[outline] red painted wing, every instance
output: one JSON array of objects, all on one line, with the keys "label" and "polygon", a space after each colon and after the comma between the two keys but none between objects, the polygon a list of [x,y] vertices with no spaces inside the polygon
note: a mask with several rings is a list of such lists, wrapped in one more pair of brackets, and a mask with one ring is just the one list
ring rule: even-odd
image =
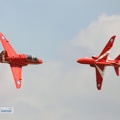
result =
[{"label": "red painted wing", "polygon": [[112,47],[114,43],[115,37],[117,36],[112,36],[102,51],[99,56],[97,60],[95,60],[100,62],[101,61],[106,61],[108,56],[110,52],[109,51]]},{"label": "red painted wing", "polygon": [[98,90],[101,90],[103,79],[105,66],[101,65],[95,65],[96,73],[96,82]]},{"label": "red painted wing", "polygon": [[114,41],[116,36],[112,36],[102,51],[99,56],[99,57],[102,56],[111,49],[114,43]]},{"label": "red painted wing", "polygon": [[21,87],[21,83],[22,77],[21,79],[22,75],[22,66],[11,64],[10,65],[13,75],[16,87],[17,88],[19,89]]},{"label": "red painted wing", "polygon": [[1,32],[0,35],[0,40],[2,43],[4,50],[7,51],[7,55],[10,56],[12,56],[17,55],[17,54],[10,44],[9,42]]}]

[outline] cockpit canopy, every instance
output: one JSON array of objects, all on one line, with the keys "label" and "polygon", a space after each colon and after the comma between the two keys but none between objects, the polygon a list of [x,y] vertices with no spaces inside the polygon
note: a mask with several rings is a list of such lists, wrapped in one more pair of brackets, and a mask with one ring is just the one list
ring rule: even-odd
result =
[{"label": "cockpit canopy", "polygon": [[38,60],[38,58],[32,55],[25,55],[27,56],[27,60],[35,62],[39,61]]}]

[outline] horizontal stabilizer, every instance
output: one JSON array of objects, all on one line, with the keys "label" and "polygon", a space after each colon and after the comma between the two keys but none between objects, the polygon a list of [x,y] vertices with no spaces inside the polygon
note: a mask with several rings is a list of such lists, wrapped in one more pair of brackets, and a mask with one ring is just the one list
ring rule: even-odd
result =
[{"label": "horizontal stabilizer", "polygon": [[116,60],[120,60],[120,55],[119,55],[114,59]]}]

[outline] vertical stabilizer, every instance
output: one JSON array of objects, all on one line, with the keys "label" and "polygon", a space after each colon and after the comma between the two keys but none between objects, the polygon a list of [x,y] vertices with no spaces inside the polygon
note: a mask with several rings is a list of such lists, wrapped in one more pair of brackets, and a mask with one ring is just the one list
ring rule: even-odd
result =
[{"label": "vertical stabilizer", "polygon": [[115,71],[117,76],[119,76],[119,66],[114,66]]},{"label": "vertical stabilizer", "polygon": [[[117,65],[115,66],[114,67],[115,71],[117,76],[119,76],[119,66]],[[115,59],[116,63],[119,64],[120,59],[120,55],[118,55]]]}]

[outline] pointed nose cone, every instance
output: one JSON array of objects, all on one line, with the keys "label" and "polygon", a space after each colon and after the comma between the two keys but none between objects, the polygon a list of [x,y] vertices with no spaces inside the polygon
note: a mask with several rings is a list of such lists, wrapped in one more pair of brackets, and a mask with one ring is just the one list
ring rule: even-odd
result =
[{"label": "pointed nose cone", "polygon": [[42,64],[43,62],[43,60],[39,59],[39,64]]},{"label": "pointed nose cone", "polygon": [[86,58],[80,58],[76,61],[81,64],[85,64],[86,62]]},{"label": "pointed nose cone", "polygon": [[81,59],[77,59],[77,62],[80,63],[81,63]]}]

